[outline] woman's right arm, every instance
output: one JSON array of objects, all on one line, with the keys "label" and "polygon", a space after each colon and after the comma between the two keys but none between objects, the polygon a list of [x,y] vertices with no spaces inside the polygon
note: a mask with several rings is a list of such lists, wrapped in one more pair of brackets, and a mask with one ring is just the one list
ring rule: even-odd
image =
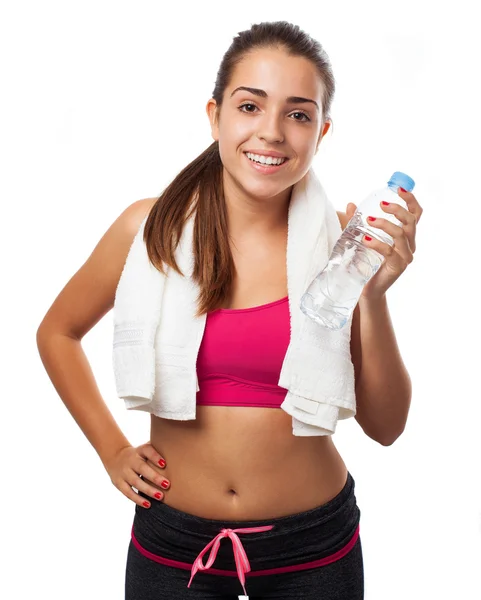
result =
[{"label": "woman's right arm", "polygon": [[115,293],[130,247],[142,221],[156,200],[150,198],[137,201],[128,206],[109,228],[100,240],[87,260],[62,289],[45,315],[37,330],[37,345],[42,362],[59,396],[85,435],[97,452],[105,467],[121,450],[131,445],[118,426],[101,395],[89,363],[81,345],[82,338],[114,305]]}]

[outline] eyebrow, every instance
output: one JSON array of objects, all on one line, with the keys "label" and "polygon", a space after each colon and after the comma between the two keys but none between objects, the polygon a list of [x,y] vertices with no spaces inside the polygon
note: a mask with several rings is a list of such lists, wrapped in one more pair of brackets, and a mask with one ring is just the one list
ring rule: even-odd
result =
[{"label": "eyebrow", "polygon": [[[261,89],[243,86],[239,86],[231,93],[230,98],[238,91],[242,90],[246,91],[263,98],[267,98],[268,96],[267,92]],[[290,96],[286,98],[286,102],[290,104],[309,103],[313,103],[316,107],[319,111],[319,107],[318,103],[311,99],[300,97],[294,96]]]}]

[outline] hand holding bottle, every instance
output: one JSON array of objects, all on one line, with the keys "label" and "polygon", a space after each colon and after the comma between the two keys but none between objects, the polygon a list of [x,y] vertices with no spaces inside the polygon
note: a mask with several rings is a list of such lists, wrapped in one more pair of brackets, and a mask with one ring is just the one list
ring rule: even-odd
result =
[{"label": "hand holding bottle", "polygon": [[[366,246],[375,250],[386,258],[378,270],[365,285],[361,294],[362,298],[376,299],[381,298],[392,285],[413,261],[413,255],[416,249],[416,228],[422,214],[423,210],[419,203],[413,194],[398,187],[398,194],[407,205],[408,209],[396,203],[380,203],[381,209],[388,214],[393,215],[401,222],[400,226],[393,223],[386,218],[375,217],[373,221],[368,215],[369,226],[384,230],[394,241],[393,246],[374,237],[364,236],[363,241]],[[350,219],[358,207],[351,203],[347,206],[350,207]]]},{"label": "hand holding bottle", "polygon": [[331,330],[339,330],[349,323],[356,305],[360,299],[380,299],[413,259],[415,244],[416,227],[423,210],[412,193],[415,183],[413,179],[403,172],[395,171],[385,186],[374,190],[357,206],[351,202],[347,205],[348,222],[334,246],[328,261],[324,268],[313,280],[301,299],[300,309],[317,323]]}]

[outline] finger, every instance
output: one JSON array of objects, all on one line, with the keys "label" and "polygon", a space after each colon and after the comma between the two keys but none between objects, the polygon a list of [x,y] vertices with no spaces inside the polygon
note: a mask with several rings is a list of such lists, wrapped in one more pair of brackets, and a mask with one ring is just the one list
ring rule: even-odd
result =
[{"label": "finger", "polygon": [[406,203],[408,207],[410,212],[414,215],[416,219],[416,223],[419,223],[423,210],[416,198],[411,192],[403,191],[398,187],[398,194]]},{"label": "finger", "polygon": [[357,209],[357,206],[353,203],[349,202],[346,208],[346,214],[353,216]]},{"label": "finger", "polygon": [[398,249],[401,249],[404,245],[408,251],[406,256],[410,253],[415,253],[415,224],[399,226],[386,219],[380,218],[376,218],[372,221],[373,217],[369,216],[367,220],[370,226],[381,229],[390,235],[394,240]]},{"label": "finger", "polygon": [[139,466],[137,472],[145,479],[155,485],[165,490],[169,489],[170,485],[170,481],[162,475],[157,472],[155,467],[150,466],[148,463],[143,462]]},{"label": "finger", "polygon": [[129,499],[138,505],[144,508],[150,508],[151,504],[150,502],[146,500],[136,492],[132,488],[126,480],[122,480],[116,487]]},{"label": "finger", "polygon": [[128,473],[124,478],[124,480],[129,486],[134,488],[148,496],[149,496],[158,500],[162,500],[164,497],[164,491],[155,486],[155,482],[149,481],[146,477],[141,474],[138,474],[134,469],[130,469]]},{"label": "finger", "polygon": [[[383,205],[381,202],[381,206],[384,211],[394,215],[399,221],[403,223],[402,229],[405,233],[408,239],[410,250],[414,253],[416,249],[415,236],[416,238],[416,217],[408,211],[399,205],[391,202],[389,205]],[[378,220],[382,222],[383,218]],[[389,231],[390,235],[392,235]]]},{"label": "finger", "polygon": [[165,468],[166,464],[164,457],[160,455],[160,454],[154,447],[151,443],[147,443],[147,444],[140,446],[138,450],[139,454],[144,457],[148,459],[153,463],[160,465],[161,468]]},{"label": "finger", "polygon": [[138,490],[146,495],[159,501],[163,500],[164,496],[164,491],[155,486],[152,482],[145,478],[145,477],[141,475],[136,479],[136,483],[132,485]]},{"label": "finger", "polygon": [[368,241],[364,235],[362,240],[368,247],[372,248],[388,259],[395,260],[397,254],[402,261],[398,260],[403,269],[413,260],[413,256],[411,252],[406,238],[404,237],[398,242],[397,240],[393,246],[387,243],[382,242],[374,237]]},{"label": "finger", "polygon": [[406,209],[400,205],[396,203],[390,203],[386,205],[381,202],[380,205],[383,211],[394,215],[401,223],[414,229],[416,225],[416,216]]}]

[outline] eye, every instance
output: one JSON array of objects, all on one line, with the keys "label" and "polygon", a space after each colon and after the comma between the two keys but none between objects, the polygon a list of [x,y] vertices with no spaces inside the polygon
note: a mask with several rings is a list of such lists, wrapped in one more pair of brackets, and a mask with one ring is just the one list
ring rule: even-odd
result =
[{"label": "eye", "polygon": [[[246,111],[240,110],[244,107],[249,106],[254,106],[256,108],[254,104],[250,103],[245,103],[243,104],[238,107],[241,112],[246,112]],[[248,111],[247,112],[251,112],[252,111]]]},{"label": "eye", "polygon": [[[297,120],[301,122],[307,122],[311,121],[310,117],[305,113],[301,111],[295,111],[297,112],[291,114],[303,115],[302,116],[306,118],[303,120],[299,119],[295,119],[293,120]],[[247,111],[241,110],[245,107],[250,106],[256,108],[257,108],[255,104],[254,104],[250,102],[249,103],[245,103],[240,105],[238,108],[241,112],[246,112],[251,114],[254,112],[252,111]]]},{"label": "eye", "polygon": [[[305,117],[306,121],[303,122],[306,122],[311,120],[307,114],[301,111],[297,111],[294,113],[292,114],[297,114],[301,115]],[[297,120],[299,119],[294,119]]]}]

